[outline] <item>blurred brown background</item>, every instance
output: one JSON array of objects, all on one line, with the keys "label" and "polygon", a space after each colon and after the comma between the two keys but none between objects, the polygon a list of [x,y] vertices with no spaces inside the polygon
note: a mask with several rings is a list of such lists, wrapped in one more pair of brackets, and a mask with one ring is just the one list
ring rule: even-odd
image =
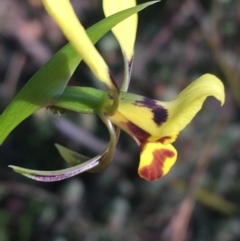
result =
[{"label": "blurred brown background", "polygon": [[[98,174],[85,173],[74,178],[56,183],[39,183],[20,176],[7,167],[10,164],[36,169],[49,170],[65,168],[66,165],[54,147],[54,143],[59,143],[89,156],[94,156],[104,148],[108,140],[108,134],[105,127],[95,116],[79,115],[75,113],[69,113],[61,117],[53,115],[44,110],[34,114],[15,129],[0,148],[0,241],[69,241],[184,241],[236,241],[240,240],[240,100],[240,2],[236,0],[164,0],[140,13],[138,32],[135,49],[135,59],[130,91],[142,95],[161,100],[170,100],[194,79],[207,72],[217,75],[223,81],[226,88],[226,102],[222,109],[216,99],[208,98],[199,114],[181,134],[175,143],[179,155],[177,163],[168,175],[156,182],[147,182],[139,178],[137,171],[139,152],[137,145],[130,137],[122,133],[114,160],[111,166],[103,172]],[[50,57],[67,42],[60,31],[43,9],[41,0],[0,0],[0,113],[28,80]],[[121,51],[113,35],[109,33],[97,44],[98,48],[108,63],[116,79],[120,83],[123,71]],[[73,0],[72,2],[82,22],[86,28],[103,18],[100,0]],[[69,85],[99,86],[85,64],[81,62]]]}]

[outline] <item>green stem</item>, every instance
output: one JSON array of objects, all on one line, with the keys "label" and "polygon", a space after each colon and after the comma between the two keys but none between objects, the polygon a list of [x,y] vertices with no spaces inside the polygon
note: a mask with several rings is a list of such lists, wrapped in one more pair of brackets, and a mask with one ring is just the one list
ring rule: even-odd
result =
[{"label": "green stem", "polygon": [[98,114],[101,110],[105,110],[111,106],[112,101],[109,96],[107,91],[100,90],[92,88],[86,87],[67,87],[63,93],[54,103],[50,108],[57,109],[59,108],[69,110],[86,114]]}]

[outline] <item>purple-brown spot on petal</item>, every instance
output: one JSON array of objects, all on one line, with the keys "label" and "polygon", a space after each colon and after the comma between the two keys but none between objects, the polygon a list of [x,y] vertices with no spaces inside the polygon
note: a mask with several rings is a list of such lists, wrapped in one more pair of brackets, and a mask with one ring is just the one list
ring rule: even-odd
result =
[{"label": "purple-brown spot on petal", "polygon": [[140,143],[141,143],[147,140],[150,136],[150,134],[145,131],[131,122],[129,121],[126,125],[128,129],[133,135],[136,139],[137,138]]},{"label": "purple-brown spot on petal", "polygon": [[111,100],[113,100],[113,94],[110,92],[108,92],[108,98]]},{"label": "purple-brown spot on petal", "polygon": [[145,97],[141,100],[137,100],[135,101],[135,105],[145,107],[152,108],[157,106],[156,101],[146,97]]},{"label": "purple-brown spot on petal", "polygon": [[164,137],[160,138],[162,139],[156,140],[159,142],[163,144],[166,143],[164,142],[173,138],[170,136],[166,136]]},{"label": "purple-brown spot on petal", "polygon": [[139,175],[143,178],[149,181],[153,181],[157,180],[163,176],[164,174],[163,170],[164,164],[167,158],[171,158],[174,157],[175,153],[174,152],[167,149],[158,149],[153,152],[153,159],[150,164],[138,170]]},{"label": "purple-brown spot on petal", "polygon": [[145,97],[141,100],[136,100],[134,104],[138,106],[149,108],[153,114],[153,121],[159,126],[165,122],[166,122],[168,117],[168,113],[166,109],[163,106],[159,105],[157,101],[150,99],[146,97]]},{"label": "purple-brown spot on petal", "polygon": [[128,70],[130,76],[132,68],[133,59],[133,55],[132,57],[128,62]]},{"label": "purple-brown spot on petal", "polygon": [[109,71],[109,76],[111,80],[112,83],[115,87],[119,94],[119,90],[117,85],[113,77]]}]

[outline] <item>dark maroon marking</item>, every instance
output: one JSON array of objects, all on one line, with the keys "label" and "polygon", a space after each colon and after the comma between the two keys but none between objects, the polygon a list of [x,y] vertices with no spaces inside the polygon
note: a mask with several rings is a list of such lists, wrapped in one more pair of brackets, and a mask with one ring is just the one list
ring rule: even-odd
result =
[{"label": "dark maroon marking", "polygon": [[159,126],[165,122],[166,122],[168,117],[168,113],[166,109],[158,104],[157,101],[150,99],[146,97],[145,97],[141,100],[136,100],[134,104],[138,106],[150,108],[153,114],[153,121]]},{"label": "dark maroon marking", "polygon": [[119,94],[119,90],[117,85],[113,77],[110,72],[109,70],[109,76],[113,85],[114,85],[118,92]]},{"label": "dark maroon marking", "polygon": [[132,57],[128,62],[128,70],[130,76],[132,68],[133,60],[133,55]]},{"label": "dark maroon marking", "polygon": [[139,175],[145,179],[149,181],[153,181],[158,179],[162,177],[164,174],[163,170],[164,162],[165,162],[167,158],[172,158],[175,154],[174,152],[167,149],[158,149],[160,150],[155,150],[153,153],[153,159],[150,165],[144,167],[139,170]]},{"label": "dark maroon marking", "polygon": [[137,100],[135,101],[135,105],[144,107],[153,108],[158,106],[156,101],[152,99],[145,97],[144,96],[142,100]]},{"label": "dark maroon marking", "polygon": [[108,98],[111,100],[113,100],[113,94],[109,92],[108,93]]},{"label": "dark maroon marking", "polygon": [[162,137],[162,138],[157,140],[157,142],[164,143],[166,139],[167,140],[171,139],[171,137],[169,136],[164,136],[166,137]]},{"label": "dark maroon marking", "polygon": [[133,134],[135,138],[137,138],[140,143],[145,142],[150,136],[150,134],[145,131],[137,126],[131,122],[129,121],[126,125],[129,131]]}]

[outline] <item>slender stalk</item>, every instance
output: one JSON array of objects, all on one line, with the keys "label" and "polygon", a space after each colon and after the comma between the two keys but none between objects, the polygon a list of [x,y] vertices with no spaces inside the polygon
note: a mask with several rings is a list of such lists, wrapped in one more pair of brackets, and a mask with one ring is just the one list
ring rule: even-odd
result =
[{"label": "slender stalk", "polygon": [[60,109],[64,109],[79,112],[85,114],[98,114],[100,110],[102,110],[107,105],[111,105],[111,101],[108,95],[107,91],[98,90],[93,88],[83,87],[67,87],[63,93],[49,108],[54,110],[58,108]]}]

